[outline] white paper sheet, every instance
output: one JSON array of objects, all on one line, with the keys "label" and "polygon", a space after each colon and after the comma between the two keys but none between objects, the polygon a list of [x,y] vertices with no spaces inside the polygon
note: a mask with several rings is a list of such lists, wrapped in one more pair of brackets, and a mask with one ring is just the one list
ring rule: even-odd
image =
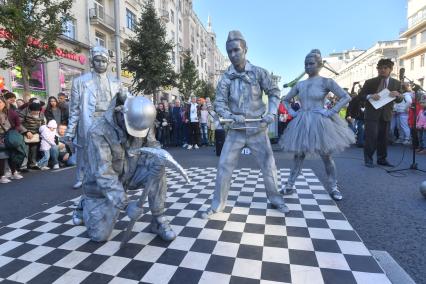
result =
[{"label": "white paper sheet", "polygon": [[375,109],[378,109],[392,101],[395,100],[395,97],[391,97],[389,96],[390,92],[387,88],[385,89],[384,89],[380,92],[378,94],[380,97],[380,99],[376,101],[371,98],[370,97],[369,101]]}]

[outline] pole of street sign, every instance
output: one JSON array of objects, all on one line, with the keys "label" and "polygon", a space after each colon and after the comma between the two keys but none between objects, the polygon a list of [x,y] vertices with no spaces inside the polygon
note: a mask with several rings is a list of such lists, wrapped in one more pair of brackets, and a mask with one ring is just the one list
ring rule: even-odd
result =
[{"label": "pole of street sign", "polygon": [[115,50],[116,70],[116,75],[118,80],[121,81],[121,57],[120,36],[120,0],[114,0],[114,7],[115,27]]}]

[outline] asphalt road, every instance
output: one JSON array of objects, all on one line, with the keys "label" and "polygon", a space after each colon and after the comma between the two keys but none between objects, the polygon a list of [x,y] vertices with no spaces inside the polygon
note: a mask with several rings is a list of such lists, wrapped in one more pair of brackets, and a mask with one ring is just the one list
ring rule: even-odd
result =
[{"label": "asphalt road", "polygon": [[[339,207],[359,234],[370,250],[383,250],[389,253],[417,283],[426,283],[426,199],[421,196],[418,189],[420,183],[426,179],[426,173],[411,170],[390,174],[383,169],[378,167],[372,169],[364,167],[362,159],[362,149],[356,148],[350,148],[345,152],[335,157],[338,173],[339,185],[344,195],[344,200],[338,203]],[[26,173],[24,179],[7,184],[0,185],[0,227],[28,216],[80,195],[80,191],[71,189],[74,179],[74,168],[54,172],[50,171],[42,172],[38,171]],[[212,147],[195,150],[188,150],[173,148],[168,149],[184,167],[216,167],[218,160]],[[412,160],[410,148],[399,146],[390,146],[389,151],[389,162],[399,164],[398,168],[406,168],[410,166]],[[324,170],[321,160],[305,160],[304,167],[313,169],[319,178],[324,181]],[[278,168],[291,168],[291,157],[278,151],[274,151]],[[239,167],[246,167],[257,168],[255,158],[245,155],[240,158]],[[426,156],[417,156],[418,166],[426,171]]]}]

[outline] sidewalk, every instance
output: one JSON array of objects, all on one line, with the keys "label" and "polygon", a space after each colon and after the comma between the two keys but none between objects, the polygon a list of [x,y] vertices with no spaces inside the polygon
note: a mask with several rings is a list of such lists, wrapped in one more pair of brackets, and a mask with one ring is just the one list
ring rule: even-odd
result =
[{"label": "sidewalk", "polygon": [[[362,241],[318,180],[312,170],[304,169],[296,184],[297,192],[285,198],[291,212],[285,216],[271,208],[267,201],[262,179],[259,170],[244,168],[235,171],[226,209],[212,220],[203,220],[199,216],[208,206],[214,188],[215,168],[189,168],[188,172],[192,183],[187,185],[177,173],[169,170],[168,183],[167,214],[178,237],[171,243],[164,242],[149,231],[150,215],[146,214],[135,225],[129,245],[120,250],[119,243],[129,220],[123,214],[116,226],[110,241],[100,244],[89,241],[84,227],[72,225],[71,216],[74,205],[73,200],[58,205],[0,229],[0,282],[5,279],[22,283],[186,283],[330,283],[390,283],[386,276]],[[289,174],[289,169],[280,169],[280,181],[285,180]]]}]

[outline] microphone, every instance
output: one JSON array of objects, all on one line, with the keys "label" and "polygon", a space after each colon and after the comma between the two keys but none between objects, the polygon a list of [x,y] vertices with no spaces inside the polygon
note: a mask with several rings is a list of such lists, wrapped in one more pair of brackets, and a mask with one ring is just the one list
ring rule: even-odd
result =
[{"label": "microphone", "polygon": [[399,75],[399,80],[402,81],[405,79],[405,68],[400,68]]}]

